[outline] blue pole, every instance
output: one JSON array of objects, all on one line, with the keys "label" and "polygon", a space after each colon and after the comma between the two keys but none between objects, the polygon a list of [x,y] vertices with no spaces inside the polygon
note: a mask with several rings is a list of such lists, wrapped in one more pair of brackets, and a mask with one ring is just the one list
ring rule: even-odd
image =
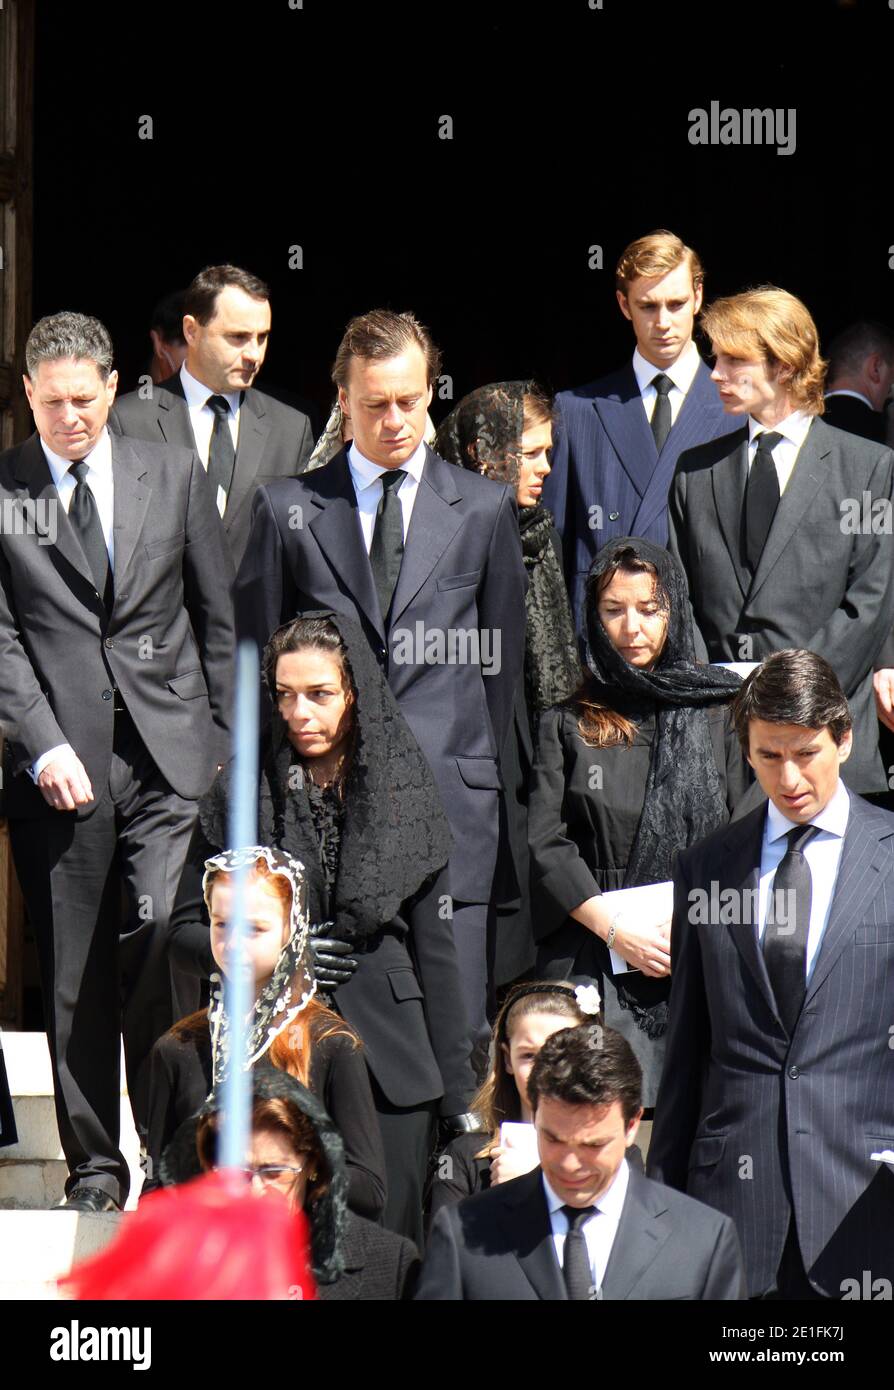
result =
[{"label": "blue pole", "polygon": [[[229,927],[232,967],[225,985],[231,1028],[231,1058],[223,1095],[223,1120],[219,1163],[222,1168],[237,1168],[245,1165],[249,1138],[251,1079],[245,1068],[247,1039],[245,1018],[253,1002],[254,981],[249,979],[246,952],[246,901],[248,866],[242,866],[233,875],[233,913]],[[251,642],[241,642],[237,652],[234,753],[235,757],[229,829],[230,848],[243,848],[257,843],[259,669],[256,648]]]}]

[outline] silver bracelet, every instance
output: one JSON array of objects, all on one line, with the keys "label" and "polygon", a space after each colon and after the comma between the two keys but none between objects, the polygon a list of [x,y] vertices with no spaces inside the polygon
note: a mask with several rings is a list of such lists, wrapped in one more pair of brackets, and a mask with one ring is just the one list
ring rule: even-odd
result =
[{"label": "silver bracelet", "polygon": [[618,913],[612,920],[606,939],[606,945],[608,949],[612,949],[615,940],[618,924],[621,919],[622,914]]}]

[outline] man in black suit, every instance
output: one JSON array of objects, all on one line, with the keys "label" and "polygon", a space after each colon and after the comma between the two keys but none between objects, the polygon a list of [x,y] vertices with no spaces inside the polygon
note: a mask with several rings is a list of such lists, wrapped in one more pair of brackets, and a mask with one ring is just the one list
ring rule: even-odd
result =
[{"label": "man in black suit", "polygon": [[488,1044],[488,941],[493,925],[491,903],[498,846],[500,779],[498,755],[506,735],[523,661],[525,576],[512,489],[446,463],[425,445],[422,434],[441,358],[427,331],[410,315],[381,310],[356,317],[348,326],[332,368],[341,407],[352,428],[353,442],[322,468],[297,479],[259,488],[254,498],[251,539],[235,587],[237,632],[263,646],[274,629],[303,610],[328,607],[355,617],[363,629],[439,785],[456,847],[438,892],[452,921],[471,1028],[482,1049]]},{"label": "man in black suit", "polygon": [[561,1030],[548,1039],[538,1054],[527,1082],[541,1163],[538,1169],[439,1211],[433,1223],[417,1298],[421,1300],[572,1300],[740,1299],[745,1295],[742,1261],[733,1223],[705,1206],[648,1180],[629,1166],[624,1153],[634,1142],[642,1113],[639,1065],[628,1043],[616,1031],[594,1024]]},{"label": "man in black suit", "polygon": [[197,452],[209,478],[236,569],[245,551],[250,527],[250,504],[255,488],[276,478],[297,476],[306,464],[314,444],[308,416],[251,386],[267,352],[271,321],[268,287],[255,276],[230,264],[205,268],[196,276],[184,294],[183,334],[187,344],[186,358],[178,373],[154,387],[143,387],[121,398],[114,407],[111,426],[126,436],[181,446]]},{"label": "man in black suit", "polygon": [[670,231],[658,231],[633,241],[622,254],[616,269],[616,295],[622,314],[631,322],[637,344],[631,361],[615,372],[574,390],[561,392],[556,399],[557,421],[550,473],[543,487],[543,503],[552,510],[563,544],[564,564],[577,630],[584,633],[583,596],[585,580],[596,552],[609,540],[629,534],[667,543],[667,492],[680,451],[729,431],[733,426],[722,411],[693,338],[694,321],[702,302],[704,273],[698,255]]},{"label": "man in black suit", "polygon": [[885,408],[894,376],[894,332],[881,323],[862,321],[845,328],[830,344],[825,395],[824,423],[879,443],[886,443],[886,425]]},{"label": "man in black suit", "polygon": [[829,664],[813,652],[790,650],[771,655],[747,680],[733,706],[739,740],[769,802],[681,853],[675,878],[670,1015],[665,1062],[648,1159],[648,1173],[732,1216],[743,1245],[750,1295],[789,1298],[842,1297],[869,1270],[872,1279],[894,1281],[894,1179],[875,1155],[894,1148],[894,1062],[890,1045],[894,1010],[894,817],[847,791],[838,776],[854,745],[851,718],[844,694]]},{"label": "man in black suit", "polygon": [[781,289],[766,287],[717,301],[702,315],[717,358],[712,376],[727,414],[743,422],[739,431],[681,454],[669,499],[669,546],[687,575],[694,618],[711,661],[756,663],[774,650],[798,646],[821,652],[835,669],[850,703],[855,729],[854,751],[844,774],[850,788],[863,793],[883,792],[888,786],[879,751],[872,670],[891,628],[894,605],[894,547],[891,540],[892,451],[826,425],[821,418],[823,373],[815,324],[803,303]]},{"label": "man in black suit", "polygon": [[[230,591],[233,567],[196,453],[111,436],[105,427],[117,384],[108,332],[95,318],[65,312],[39,321],[27,341],[25,387],[38,433],[0,456],[0,717],[7,731],[2,779],[13,855],[37,941],[60,1134],[70,1171],[67,1206],[87,1211],[124,1205],[129,1173],[119,1148],[119,1037],[123,1029],[129,1085],[138,1128],[146,1120],[141,1065],[155,1040],[184,1010],[175,1011],[166,948],[166,925],[200,798],[226,756],[233,639]],[[118,867],[131,908],[121,938]]]}]

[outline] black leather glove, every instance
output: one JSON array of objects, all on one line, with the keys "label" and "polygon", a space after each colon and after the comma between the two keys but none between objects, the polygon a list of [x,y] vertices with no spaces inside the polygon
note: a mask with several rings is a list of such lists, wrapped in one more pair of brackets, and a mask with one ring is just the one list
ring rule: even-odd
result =
[{"label": "black leather glove", "polygon": [[353,948],[350,943],[344,942],[325,935],[334,926],[330,920],[310,927],[314,976],[319,988],[330,991],[347,982],[358,968],[358,962],[351,954]]}]

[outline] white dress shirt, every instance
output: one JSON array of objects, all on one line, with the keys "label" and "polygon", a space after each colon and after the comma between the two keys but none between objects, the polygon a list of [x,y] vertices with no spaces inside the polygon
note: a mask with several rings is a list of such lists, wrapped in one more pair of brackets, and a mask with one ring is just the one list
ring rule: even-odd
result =
[{"label": "white dress shirt", "polygon": [[[622,1159],[619,1169],[609,1187],[595,1203],[596,1210],[582,1225],[589,1257],[593,1283],[597,1289],[601,1288],[617,1231],[628,1188],[629,1171],[626,1159]],[[561,1271],[563,1264],[565,1240],[568,1230],[568,1220],[562,1209],[564,1202],[553,1190],[546,1177],[542,1175],[544,1193],[549,1213],[554,1247]]]},{"label": "white dress shirt", "polygon": [[[108,552],[111,567],[114,574],[114,495],[111,441],[108,430],[104,428],[93,449],[85,458],[89,466],[85,481],[93,494]],[[70,471],[71,461],[54,454],[41,438],[41,445],[61,503],[67,515],[78,482]],[[69,744],[54,746],[42,754],[28,771],[35,782],[46,765],[65,751],[72,751]]]},{"label": "white dress shirt", "polygon": [[815,417],[799,409],[774,426],[768,428],[749,415],[748,465],[749,473],[757,451],[759,434],[766,432],[775,432],[783,436],[771,452],[776,469],[781,497],[790,478],[805,438]]},{"label": "white dress shirt", "polygon": [[657,367],[645,359],[637,347],[633,357],[633,368],[643,403],[647,419],[650,425],[658,394],[656,388],[651,384],[655,376],[663,372],[673,384],[668,394],[671,410],[671,425],[675,422],[698,370],[700,359],[695,343],[691,341],[672,366],[664,368]]},{"label": "white dress shirt", "polygon": [[[849,794],[840,779],[832,798],[810,823],[820,827],[820,832],[802,849],[810,870],[812,883],[810,915],[806,956],[806,977],[809,981],[827,923],[839,868],[843,840],[848,823],[850,807]],[[762,942],[766,924],[770,891],[775,873],[788,847],[785,836],[797,824],[789,820],[769,801],[762,843],[759,894],[759,938]]]},{"label": "white dress shirt", "polygon": [[238,391],[229,393],[214,392],[191,375],[184,362],[180,370],[180,377],[188,409],[197,452],[206,472],[209,465],[211,438],[216,416],[207,403],[211,396],[222,395],[229,405],[228,421],[235,451],[238,446],[239,425],[242,393]]},{"label": "white dress shirt", "polygon": [[[365,546],[368,554],[372,544],[376,515],[383,492],[383,485],[380,481],[382,474],[391,471],[367,459],[352,440],[348,452],[348,463],[357,499],[359,517]],[[398,466],[408,474],[397,488],[397,495],[401,504],[404,540],[407,536],[413,508],[422,474],[426,456],[426,445],[422,440],[417,449],[406,462]]]}]

